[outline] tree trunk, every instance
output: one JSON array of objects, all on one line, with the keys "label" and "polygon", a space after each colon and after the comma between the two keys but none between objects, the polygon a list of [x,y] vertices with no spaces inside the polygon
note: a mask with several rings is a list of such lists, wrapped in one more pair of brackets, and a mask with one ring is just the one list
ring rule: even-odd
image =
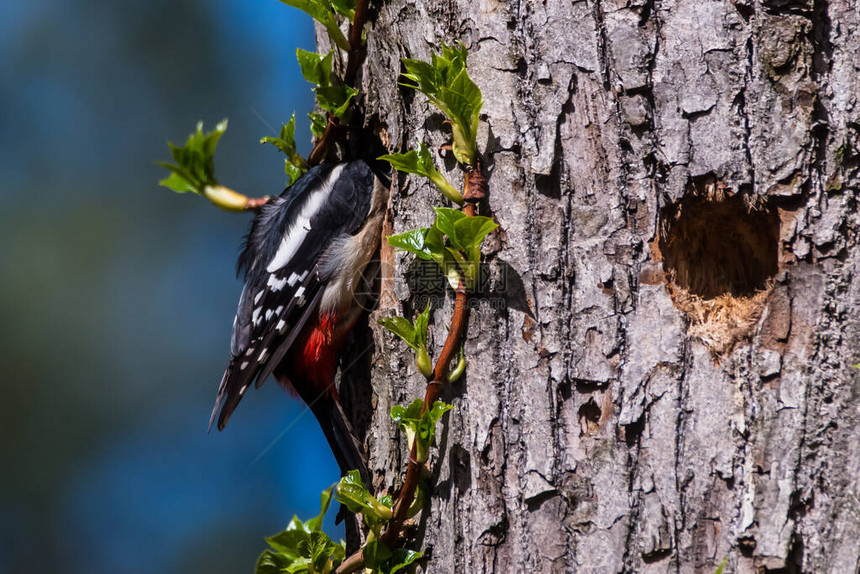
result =
[{"label": "tree trunk", "polygon": [[[860,9],[852,0],[516,2],[445,0],[375,2],[361,84],[369,124],[393,151],[446,143],[443,119],[422,97],[397,85],[401,56],[427,59],[442,41],[462,41],[469,49],[470,73],[485,95],[480,142],[489,175],[490,197],[480,212],[493,215],[502,228],[487,240],[488,277],[469,319],[466,375],[442,395],[456,407],[442,422],[430,468],[434,487],[428,509],[410,532],[413,547],[429,553],[428,572],[713,572],[727,556],[727,572],[857,572],[860,541],[860,262],[857,203],[860,127]],[[406,347],[374,325],[377,315],[414,313],[423,294],[419,269],[410,257],[383,251],[383,261],[393,260],[396,271],[385,276],[373,325],[372,400],[357,403],[379,489],[399,487],[406,461],[405,441],[387,416],[391,406],[423,395],[424,384]],[[426,181],[400,175],[390,214],[395,233],[430,223],[441,196]],[[451,312],[451,293],[436,309],[431,331],[438,353]]]}]

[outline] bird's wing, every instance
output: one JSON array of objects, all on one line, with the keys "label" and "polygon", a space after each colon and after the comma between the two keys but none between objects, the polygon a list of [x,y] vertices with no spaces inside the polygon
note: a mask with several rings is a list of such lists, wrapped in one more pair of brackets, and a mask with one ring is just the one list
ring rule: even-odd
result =
[{"label": "bird's wing", "polygon": [[280,196],[264,207],[254,221],[240,260],[240,267],[245,269],[245,283],[238,307],[231,342],[231,358],[222,378],[210,421],[210,429],[220,408],[217,428],[222,429],[244,394],[256,378],[258,387],[283,358],[304,326],[317,310],[327,280],[318,273],[318,262],[335,238],[358,231],[367,215],[374,183],[374,175],[363,161],[344,164],[319,166],[309,171]]}]

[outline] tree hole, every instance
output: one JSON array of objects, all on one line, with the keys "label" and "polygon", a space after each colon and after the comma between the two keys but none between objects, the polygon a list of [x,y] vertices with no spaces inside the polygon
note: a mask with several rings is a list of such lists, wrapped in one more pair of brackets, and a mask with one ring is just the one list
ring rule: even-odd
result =
[{"label": "tree hole", "polygon": [[592,434],[598,431],[600,426],[600,421],[602,412],[593,397],[580,407],[578,411],[581,428],[581,436]]},{"label": "tree hole", "polygon": [[699,196],[691,195],[663,210],[663,231],[660,235],[659,247],[663,257],[664,270],[669,274],[676,285],[703,299],[713,299],[722,295],[745,297],[767,288],[769,279],[778,271],[779,221],[777,213],[766,209],[749,209],[739,195],[719,201]]},{"label": "tree hole", "polygon": [[730,195],[722,183],[711,177],[693,183],[683,199],[664,208],[660,214],[659,236],[653,246],[655,260],[662,260],[667,290],[676,306],[690,318],[689,334],[701,340],[718,356],[730,351],[736,343],[749,337],[760,316],[780,262],[780,221],[777,211],[764,205],[751,207],[740,194]]}]

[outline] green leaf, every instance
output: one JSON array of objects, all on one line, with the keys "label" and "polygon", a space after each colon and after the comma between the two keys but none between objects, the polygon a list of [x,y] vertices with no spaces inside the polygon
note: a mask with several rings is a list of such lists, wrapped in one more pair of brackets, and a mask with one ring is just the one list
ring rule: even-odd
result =
[{"label": "green leaf", "polygon": [[401,548],[398,548],[393,551],[391,556],[380,569],[380,574],[395,574],[396,572],[405,570],[408,566],[424,555],[420,552],[417,552]]},{"label": "green leaf", "polygon": [[293,113],[290,120],[282,126],[278,137],[267,136],[260,139],[260,144],[270,143],[276,147],[290,159],[297,155],[295,139],[295,113]]},{"label": "green leaf", "polygon": [[728,563],[729,558],[727,555],[720,564],[715,572],[715,574],[722,574],[723,571]]},{"label": "green leaf", "polygon": [[465,370],[466,366],[466,362],[463,345],[461,345],[458,357],[458,362],[454,369],[452,369],[448,376],[448,381],[452,383],[457,381],[462,375]]},{"label": "green leaf", "polygon": [[435,94],[438,92],[437,84],[439,80],[433,65],[424,61],[413,59],[403,58],[402,62],[407,71],[401,75],[405,78],[412,81],[415,84],[403,83],[403,85],[420,91],[426,95]]},{"label": "green leaf", "polygon": [[373,539],[368,541],[362,549],[366,567],[372,569],[378,569],[382,564],[385,561],[392,556],[392,552],[387,546],[377,539]]},{"label": "green leaf", "polygon": [[301,72],[306,81],[320,87],[331,86],[332,59],[333,51],[330,51],[324,56],[311,52],[300,49],[296,49],[297,59],[300,66]]},{"label": "green leaf", "polygon": [[332,5],[326,0],[279,0],[283,3],[303,11],[324,26],[333,42],[341,49],[347,51],[350,49],[349,43],[339,28],[336,20],[332,11]]},{"label": "green leaf", "polygon": [[406,342],[412,349],[417,349],[414,343],[415,335],[415,329],[412,323],[406,318],[398,316],[386,317],[378,319],[379,324]]},{"label": "green leaf", "polygon": [[393,406],[390,413],[392,418],[407,435],[411,448],[412,442],[417,440],[416,459],[420,463],[426,461],[429,455],[429,447],[435,432],[436,425],[439,420],[452,406],[440,401],[436,401],[431,408],[420,414],[423,403],[422,399],[417,399],[405,408],[399,405]]},{"label": "green leaf", "polygon": [[432,54],[430,63],[412,59],[402,59],[406,72],[402,75],[407,81],[402,84],[424,93],[427,98],[447,116],[452,125],[454,156],[462,163],[473,165],[477,158],[476,140],[479,117],[483,102],[480,90],[469,76],[466,67],[467,51],[464,46],[448,46],[442,43],[442,54]]},{"label": "green leaf", "polygon": [[169,188],[178,193],[197,192],[195,187],[191,183],[189,176],[183,174],[172,166],[168,164],[159,162],[158,164],[168,169],[172,172],[168,177],[159,181],[159,185]]},{"label": "green leaf", "polygon": [[432,259],[441,265],[444,264],[446,257],[446,253],[444,237],[443,234],[435,225],[429,228],[424,238],[424,247],[429,252]]},{"label": "green leaf", "polygon": [[332,557],[336,550],[336,546],[326,534],[318,531],[313,531],[307,539],[299,543],[299,549],[303,558],[308,558],[315,572],[320,572],[324,570],[326,564]]},{"label": "green leaf", "polygon": [[434,207],[437,215],[434,226],[445,235],[446,235],[453,246],[458,249],[464,249],[465,247],[460,241],[456,231],[456,223],[468,217],[458,209]]},{"label": "green leaf", "polygon": [[425,245],[425,238],[428,228],[421,228],[408,231],[400,234],[388,236],[387,240],[390,245],[398,249],[413,253],[423,260],[431,260],[431,252]]},{"label": "green leaf", "polygon": [[398,316],[382,318],[378,319],[378,323],[385,328],[402,339],[408,345],[415,350],[426,346],[426,332],[429,321],[430,305],[429,300],[426,307],[416,318],[414,324],[406,318]]},{"label": "green leaf", "polygon": [[316,517],[307,521],[306,524],[309,529],[313,531],[320,531],[325,513],[326,513],[330,505],[335,485],[334,485],[321,492],[321,503],[320,507],[321,509],[320,514]]},{"label": "green leaf", "polygon": [[276,551],[282,554],[296,558],[300,556],[298,547],[300,543],[308,538],[309,532],[298,518],[295,516],[286,529],[270,537],[266,537],[266,542]]},{"label": "green leaf", "polygon": [[462,245],[464,250],[468,250],[472,248],[480,245],[484,238],[499,226],[491,218],[480,216],[474,216],[472,217],[467,217],[455,222],[454,227],[454,231],[458,240]]},{"label": "green leaf", "polygon": [[337,13],[352,21],[354,17],[356,5],[356,0],[331,0],[331,4]]},{"label": "green leaf", "polygon": [[285,159],[285,173],[287,176],[287,186],[290,186],[302,176],[306,170],[296,166],[289,161],[289,159]]},{"label": "green leaf", "polygon": [[316,112],[312,112],[308,114],[310,121],[310,127],[313,135],[318,139],[322,137],[324,133],[326,127],[327,121],[324,115]]},{"label": "green leaf", "polygon": [[440,90],[439,101],[443,103],[448,115],[452,123],[453,136],[453,151],[455,156],[460,163],[473,164],[477,156],[476,141],[479,117],[482,104],[482,96],[478,87],[469,77],[467,72],[464,68],[454,79],[451,85]]},{"label": "green leaf", "polygon": [[433,423],[434,424],[447,412],[454,407],[441,401],[436,401],[433,406],[430,412],[430,416]]},{"label": "green leaf", "polygon": [[358,94],[358,90],[349,86],[339,85],[337,86],[324,86],[316,88],[317,101],[320,107],[338,118],[346,118],[350,109],[350,104],[354,96]]},{"label": "green leaf", "polygon": [[414,322],[415,339],[415,343],[420,346],[426,346],[426,333],[429,322],[430,308],[430,303],[428,299],[426,307],[416,318]]},{"label": "green leaf", "polygon": [[346,506],[349,511],[362,514],[369,525],[373,525],[392,518],[391,509],[382,504],[372,496],[362,481],[358,470],[352,470],[339,481],[335,490],[335,499]]},{"label": "green leaf", "polygon": [[435,166],[432,154],[427,146],[422,142],[418,147],[403,154],[391,154],[382,156],[378,159],[388,160],[395,169],[408,173],[412,173],[429,178],[434,172],[438,173]]},{"label": "green leaf", "polygon": [[420,413],[423,403],[422,399],[416,399],[406,407],[399,405],[392,406],[390,413],[392,419],[400,425],[402,430],[405,421],[416,421],[420,418]]},{"label": "green leaf", "polygon": [[217,186],[217,182],[214,176],[214,167],[213,158],[218,142],[227,128],[227,119],[218,123],[211,132],[203,132],[203,122],[198,122],[195,131],[188,135],[184,146],[177,146],[172,143],[168,143],[175,164],[161,162],[157,163],[172,173],[158,183],[180,193],[193,192],[203,195],[204,188],[208,186]]},{"label": "green leaf", "polygon": [[447,198],[459,204],[463,204],[463,198],[459,191],[436,169],[431,152],[422,141],[417,149],[409,151],[403,154],[392,154],[381,156],[379,159],[388,161],[394,169],[406,173],[411,173],[429,178]]},{"label": "green leaf", "polygon": [[406,517],[409,518],[416,516],[429,500],[426,484],[424,478],[420,478],[416,486],[412,502],[406,512]]},{"label": "green leaf", "polygon": [[309,15],[316,20],[322,23],[326,19],[328,11],[325,4],[319,0],[279,0],[283,3],[298,9]]},{"label": "green leaf", "polygon": [[257,560],[255,570],[255,574],[281,574],[287,571],[294,564],[294,560],[288,557],[270,550],[264,550]]},{"label": "green leaf", "polygon": [[260,143],[270,143],[276,147],[287,156],[285,163],[285,172],[288,177],[287,186],[291,185],[307,170],[308,165],[305,159],[298,153],[295,141],[295,112],[287,124],[282,125],[279,136],[275,137],[268,136],[261,139]]}]

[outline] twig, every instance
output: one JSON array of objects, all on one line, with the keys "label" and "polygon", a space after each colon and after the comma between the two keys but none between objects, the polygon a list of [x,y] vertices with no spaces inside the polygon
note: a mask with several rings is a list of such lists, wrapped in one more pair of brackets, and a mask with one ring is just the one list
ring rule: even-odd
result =
[{"label": "twig", "polygon": [[[368,8],[369,0],[357,0],[353,21],[350,26],[349,40],[350,46],[344,80],[345,84],[350,87],[355,87],[357,74],[366,54],[366,48],[362,38],[362,32],[368,16]],[[329,116],[325,130],[308,157],[308,163],[313,166],[323,162],[332,144],[341,137],[343,127],[338,123],[336,118]]]},{"label": "twig", "polygon": [[[460,348],[468,323],[468,295],[461,280],[456,289],[453,316],[446,340],[437,360],[432,374],[428,381],[422,406],[421,415],[432,406],[441,394],[444,385],[448,383],[448,375],[450,363]],[[417,439],[411,450],[404,482],[397,498],[392,507],[393,514],[379,540],[389,548],[394,548],[401,533],[409,508],[413,502],[423,463],[417,462]],[[485,197],[487,192],[487,183],[479,160],[475,166],[468,167],[465,182],[464,198],[467,202],[463,209],[466,216],[471,217],[475,215],[476,203]],[[357,571],[364,566],[364,557],[361,549],[343,561],[334,574],[349,574]]]},{"label": "twig", "polygon": [[272,198],[269,196],[265,196],[258,198],[247,198],[245,206],[245,210],[255,210],[260,208],[268,202]]},{"label": "twig", "polygon": [[345,81],[348,86],[355,87],[356,77],[362,63],[366,54],[366,46],[362,39],[363,28],[367,20],[369,0],[357,0],[353,22],[350,29],[350,48],[345,75]]},{"label": "twig", "polygon": [[[428,382],[421,411],[421,415],[432,406],[441,394],[444,385],[448,383],[448,373],[450,362],[459,349],[467,324],[467,302],[468,296],[461,282],[455,295],[454,311],[448,336],[434,368],[432,379]],[[409,508],[412,503],[420,476],[423,463],[416,462],[417,454],[417,444],[413,444],[403,485],[396,501],[393,505],[393,515],[380,539],[388,548],[393,548],[399,536]]]},{"label": "twig", "polygon": [[344,560],[335,571],[335,574],[353,573],[361,569],[364,565],[364,557],[363,552],[360,548],[358,551]]}]

